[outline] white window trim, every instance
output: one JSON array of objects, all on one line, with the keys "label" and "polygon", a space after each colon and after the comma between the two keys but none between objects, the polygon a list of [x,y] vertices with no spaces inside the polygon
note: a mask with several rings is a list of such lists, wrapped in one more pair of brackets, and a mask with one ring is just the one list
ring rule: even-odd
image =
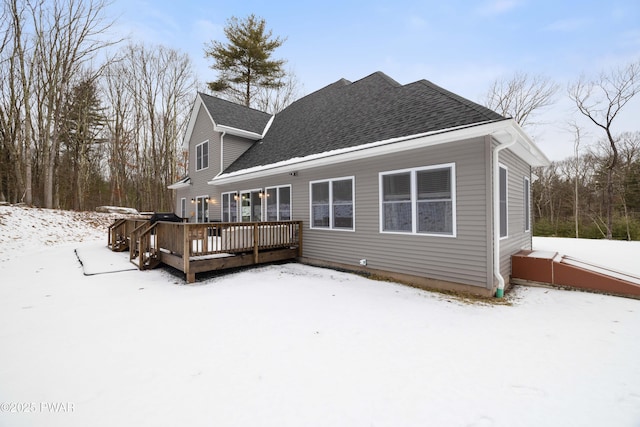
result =
[{"label": "white window trim", "polygon": [[[249,193],[249,195],[254,192],[264,193],[262,188],[254,188],[252,189],[242,190],[238,192],[239,197],[237,206],[239,211],[238,214],[238,222],[245,222],[242,218],[242,195],[245,193]],[[260,204],[261,202],[260,210],[261,218],[260,222],[264,222],[264,208],[263,197],[260,197]],[[252,208],[251,202],[250,198],[250,208]],[[257,222],[249,220],[248,222]]]},{"label": "white window trim", "polygon": [[[355,185],[355,175],[335,178],[311,181],[309,183],[309,209],[310,219],[309,223],[310,229],[339,231],[350,232],[355,232],[356,226],[356,208]],[[344,227],[336,228],[334,227],[333,202],[333,187],[332,183],[335,181],[344,181],[346,180],[351,180],[352,188],[352,210],[353,214],[352,223],[352,228],[342,228]],[[312,185],[319,183],[329,183],[329,227],[318,227],[313,225],[313,198]]]},{"label": "white window trim", "polygon": [[209,215],[209,202],[208,204],[209,195],[198,195],[200,196],[195,196],[194,201],[195,199],[195,219],[196,223],[205,222],[204,219],[206,218],[199,218],[199,214],[198,203],[199,199],[202,199],[204,207],[205,205],[206,207],[206,213],[207,211],[206,219],[208,223]]},{"label": "white window trim", "polygon": [[[276,213],[277,217],[276,221],[281,221],[280,216],[280,203],[279,199],[280,195],[280,188],[289,188],[290,206],[290,217],[292,218],[293,205],[292,194],[292,187],[291,183],[286,185],[274,186],[267,187],[263,190],[266,198],[269,190],[272,189],[276,189]],[[268,197],[267,202],[263,204],[264,208],[263,217],[265,221],[268,221],[267,215],[268,203]]]},{"label": "white window trim", "polygon": [[187,204],[185,196],[180,199],[180,214],[181,218],[185,218],[187,214]]},{"label": "white window trim", "polygon": [[[505,228],[506,228],[504,236],[500,236],[500,240],[508,239],[509,235],[509,171],[507,166],[501,163],[498,164],[499,169],[504,169],[506,174],[505,181],[506,188],[505,189],[505,213],[506,217]],[[498,224],[500,225],[501,221],[500,215],[500,211],[498,211],[497,214],[499,218]],[[500,196],[500,191],[497,195],[498,199]],[[498,176],[500,179],[500,172]],[[498,184],[498,189],[500,186]],[[500,229],[498,233],[500,234]]]},{"label": "white window trim", "polygon": [[[455,163],[446,163],[442,164],[379,172],[379,232],[385,234],[411,235],[450,238],[457,238],[457,226],[456,167]],[[418,225],[417,222],[417,172],[436,169],[443,169],[449,167],[451,176],[452,225],[452,233],[450,234],[417,232]],[[410,173],[412,230],[407,232],[399,231],[390,231],[384,230],[384,219],[383,212],[384,208],[383,197],[383,176],[390,175],[401,174],[403,173]]]},{"label": "white window trim", "polygon": [[524,206],[525,210],[524,214],[524,231],[527,233],[531,231],[531,185],[530,178],[524,175]]},{"label": "white window trim", "polygon": [[240,219],[239,218],[238,214],[238,210],[240,198],[239,193],[236,191],[231,191],[229,192],[225,192],[221,193],[221,204],[220,202],[221,208],[220,206],[221,212],[221,217],[219,218],[223,219],[224,217],[224,197],[225,195],[229,195],[230,199],[233,198],[237,197],[236,202],[236,220]]},{"label": "white window trim", "polygon": [[[209,151],[208,153],[209,145],[208,147],[209,140],[206,140],[201,143],[197,144],[195,148],[195,170],[198,171],[208,169],[209,165]],[[207,144],[207,166],[198,168],[198,148],[202,146],[204,146],[204,144]],[[201,158],[205,157],[204,156],[204,150],[201,150],[202,154],[201,153]]]}]

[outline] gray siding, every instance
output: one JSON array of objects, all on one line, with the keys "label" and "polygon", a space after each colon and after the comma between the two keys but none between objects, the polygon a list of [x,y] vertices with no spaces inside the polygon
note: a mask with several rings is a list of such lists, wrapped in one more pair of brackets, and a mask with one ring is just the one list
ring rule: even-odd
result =
[{"label": "gray siding", "polygon": [[[221,192],[260,188],[276,185],[292,184],[292,215],[294,220],[302,220],[304,224],[304,256],[359,267],[359,259],[366,258],[368,267],[383,270],[484,287],[493,286],[488,281],[491,255],[487,213],[487,205],[490,201],[487,176],[487,143],[483,137],[471,140],[463,141],[333,165],[298,171],[297,177],[284,173],[260,180],[245,181],[240,184],[219,186],[215,190],[217,201]],[[435,165],[454,162],[456,166],[457,237],[444,237],[379,233],[379,173],[394,170]],[[355,231],[309,229],[309,181],[337,178],[345,176],[355,176]]]},{"label": "gray siding", "polygon": [[174,212],[179,216],[181,215],[181,198],[185,198],[187,203],[186,206],[186,214],[189,218],[189,214],[192,209],[190,206],[190,200],[191,196],[190,196],[188,188],[184,188],[176,190],[176,203]]},{"label": "gray siding", "polygon": [[224,163],[223,170],[230,166],[233,162],[241,156],[246,150],[250,148],[253,143],[254,142],[249,140],[232,135],[224,135],[223,144],[223,149]]},{"label": "gray siding", "polygon": [[[207,182],[220,172],[220,139],[219,134],[213,130],[213,124],[203,107],[201,107],[189,142],[189,165],[188,169],[191,182],[187,198],[187,214],[191,222],[195,221],[195,213],[196,205],[189,202],[191,199],[200,196],[210,196],[211,189]],[[208,140],[209,142],[209,167],[200,171],[196,171],[196,146],[201,143]]]},{"label": "gray siding", "polygon": [[508,236],[500,240],[500,253],[501,273],[507,282],[511,273],[511,255],[522,249],[531,249],[532,239],[532,234],[531,230],[525,232],[524,177],[531,177],[530,166],[507,149],[500,153],[500,163],[508,168]]},{"label": "gray siding", "polygon": [[[198,113],[196,121],[188,144],[189,150],[189,161],[188,172],[191,182],[189,188],[177,190],[175,206],[175,212],[180,215],[180,199],[184,196],[187,200],[187,216],[191,222],[195,221],[195,204],[190,203],[191,199],[200,196],[210,196],[209,220],[221,220],[220,193],[215,191],[214,187],[210,186],[208,182],[221,172],[221,166],[226,168],[238,157],[251,146],[252,141],[243,138],[225,134],[223,142],[224,146],[221,150],[221,133],[214,131],[212,122],[203,105]],[[196,146],[208,140],[209,142],[209,167],[196,172]],[[224,164],[221,165],[221,156],[224,156]]]}]

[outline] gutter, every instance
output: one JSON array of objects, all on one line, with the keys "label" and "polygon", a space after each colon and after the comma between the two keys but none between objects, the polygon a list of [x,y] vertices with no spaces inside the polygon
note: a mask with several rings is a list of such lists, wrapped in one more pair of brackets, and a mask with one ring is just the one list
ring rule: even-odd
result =
[{"label": "gutter", "polygon": [[366,144],[327,151],[306,156],[292,158],[267,165],[253,167],[232,172],[220,174],[207,183],[211,185],[220,185],[235,182],[242,179],[255,179],[281,172],[286,173],[302,169],[321,166],[386,154],[386,153],[402,151],[464,139],[499,131],[505,125],[506,121],[489,121],[478,124],[466,125],[413,135],[398,137]]},{"label": "gutter", "polygon": [[505,280],[500,271],[500,198],[499,193],[500,189],[499,164],[499,152],[515,144],[517,140],[517,135],[514,135],[511,131],[507,130],[507,131],[511,137],[510,141],[496,147],[493,152],[493,159],[492,163],[493,169],[493,181],[494,179],[493,192],[494,211],[493,218],[494,262],[494,275],[498,280],[498,287],[496,291],[496,298],[502,298],[504,295]]}]

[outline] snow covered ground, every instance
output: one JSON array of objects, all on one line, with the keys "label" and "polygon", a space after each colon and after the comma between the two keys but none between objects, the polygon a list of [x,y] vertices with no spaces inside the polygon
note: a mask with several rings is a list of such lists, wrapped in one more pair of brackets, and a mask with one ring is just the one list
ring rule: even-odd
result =
[{"label": "snow covered ground", "polygon": [[[93,272],[129,269],[128,256],[106,250],[106,225],[111,218],[95,213],[89,221],[70,221],[77,214],[0,206],[0,426],[497,426],[640,426],[640,301],[588,293],[520,287],[509,294],[510,305],[471,302],[390,283],[373,281],[354,275],[294,264],[267,266],[209,278],[191,286],[165,269],[115,272],[85,276],[74,250],[91,261]],[[638,246],[608,241],[597,262],[623,259],[618,249],[635,251],[634,264],[638,258]],[[536,249],[571,247],[577,243],[535,239]]]}]

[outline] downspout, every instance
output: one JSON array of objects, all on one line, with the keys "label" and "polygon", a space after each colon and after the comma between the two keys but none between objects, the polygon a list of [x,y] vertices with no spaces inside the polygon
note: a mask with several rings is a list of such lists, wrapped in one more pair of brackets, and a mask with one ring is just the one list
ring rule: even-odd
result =
[{"label": "downspout", "polygon": [[504,295],[505,280],[501,273],[500,264],[500,199],[499,152],[515,144],[517,139],[515,135],[510,132],[508,132],[511,137],[510,141],[495,148],[493,152],[493,192],[493,200],[494,204],[493,215],[494,265],[494,274],[498,281],[498,287],[496,293],[496,298],[502,298]]},{"label": "downspout", "polygon": [[222,131],[220,138],[220,175],[224,170],[224,143],[223,145],[224,136],[226,135],[226,131]]}]

